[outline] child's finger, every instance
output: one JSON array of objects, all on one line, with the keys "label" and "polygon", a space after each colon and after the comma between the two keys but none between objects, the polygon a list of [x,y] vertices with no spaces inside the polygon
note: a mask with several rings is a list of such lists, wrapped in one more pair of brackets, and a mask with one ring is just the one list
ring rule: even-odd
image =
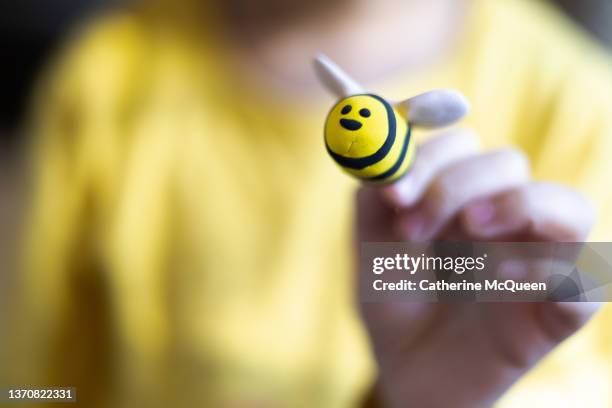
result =
[{"label": "child's finger", "polygon": [[483,239],[488,239],[524,233],[528,233],[543,239],[555,241],[584,241],[594,221],[594,211],[589,201],[579,193],[565,186],[547,183],[531,183],[515,190],[506,192],[497,196],[477,201],[470,204],[462,211],[461,219],[465,229],[472,236]]},{"label": "child's finger", "polygon": [[452,130],[443,133],[426,142],[418,148],[414,164],[405,176],[392,185],[383,189],[383,194],[394,206],[405,208],[413,205],[420,200],[429,185],[439,172],[450,165],[477,153],[479,149],[479,139],[469,130]]},{"label": "child's finger", "polygon": [[468,160],[464,160],[443,170],[430,185],[422,200],[415,209],[401,217],[399,227],[406,239],[414,241],[424,241],[432,239],[438,232],[450,222],[465,205],[477,199],[496,195],[508,190],[516,188],[527,183],[529,179],[529,168],[526,157],[519,151],[508,149],[487,153]]}]

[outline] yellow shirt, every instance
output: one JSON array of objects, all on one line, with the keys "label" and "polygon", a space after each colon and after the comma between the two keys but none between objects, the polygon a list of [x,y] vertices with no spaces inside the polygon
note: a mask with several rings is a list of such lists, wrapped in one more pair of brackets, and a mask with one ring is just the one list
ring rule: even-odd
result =
[{"label": "yellow shirt", "polygon": [[[274,407],[344,407],[356,405],[376,374],[366,337],[354,307],[352,239],[353,193],[357,184],[341,173],[327,156],[322,141],[322,124],[332,99],[315,103],[278,101],[266,96],[265,90],[233,75],[236,71],[212,38],[205,47],[150,22],[148,14],[126,13],[107,17],[85,31],[55,65],[42,93],[35,122],[34,191],[25,258],[21,337],[17,341],[23,355],[13,378],[78,387],[78,398],[89,406],[237,406],[249,402]],[[592,240],[612,238],[611,199],[608,177],[612,171],[612,79],[608,59],[586,36],[543,3],[526,0],[476,1],[465,32],[449,58],[425,72],[397,77],[369,86],[382,95],[397,99],[433,88],[454,87],[464,92],[474,107],[466,123],[477,130],[487,148],[516,145],[528,153],[537,179],[569,183],[591,197],[600,212]],[[612,315],[606,309],[589,326],[560,347],[508,393],[501,407],[527,401],[556,406],[611,406]]]}]

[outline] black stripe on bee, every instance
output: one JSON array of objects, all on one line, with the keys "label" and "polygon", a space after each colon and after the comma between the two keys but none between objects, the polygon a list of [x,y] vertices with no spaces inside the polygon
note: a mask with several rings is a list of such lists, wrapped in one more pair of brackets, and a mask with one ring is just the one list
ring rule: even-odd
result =
[{"label": "black stripe on bee", "polygon": [[406,136],[399,156],[395,163],[386,171],[379,175],[371,177],[365,177],[361,179],[371,181],[378,181],[386,179],[392,177],[401,167],[406,157],[411,136],[412,123],[408,122]]},{"label": "black stripe on bee", "polygon": [[361,170],[378,162],[384,158],[390,151],[396,139],[396,122],[395,115],[391,106],[386,100],[374,94],[363,94],[363,96],[369,96],[377,100],[382,103],[386,110],[388,118],[388,133],[384,143],[376,152],[369,156],[357,158],[346,157],[333,152],[327,143],[325,143],[328,152],[337,163],[344,167],[357,170]]}]

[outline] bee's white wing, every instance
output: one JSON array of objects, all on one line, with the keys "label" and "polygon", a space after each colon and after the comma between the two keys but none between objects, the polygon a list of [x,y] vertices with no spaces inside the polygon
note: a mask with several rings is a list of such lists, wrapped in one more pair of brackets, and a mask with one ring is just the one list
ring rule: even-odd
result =
[{"label": "bee's white wing", "polygon": [[318,77],[327,90],[339,98],[343,98],[352,95],[365,93],[364,89],[345,72],[329,58],[323,54],[319,54],[314,61],[314,67]]},{"label": "bee's white wing", "polygon": [[460,119],[468,113],[469,109],[469,104],[466,98],[459,92],[455,90],[433,90],[394,104],[397,109],[406,114],[410,121],[413,125],[429,128],[441,127],[452,124]]}]

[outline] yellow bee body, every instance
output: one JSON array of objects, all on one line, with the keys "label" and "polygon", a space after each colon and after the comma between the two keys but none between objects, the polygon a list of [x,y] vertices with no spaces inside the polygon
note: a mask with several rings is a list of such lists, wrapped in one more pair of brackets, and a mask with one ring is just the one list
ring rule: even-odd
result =
[{"label": "yellow bee body", "polygon": [[403,117],[385,99],[373,94],[360,94],[350,96],[342,99],[332,108],[327,117],[325,127],[325,142],[328,153],[346,172],[362,180],[380,183],[388,183],[396,180],[404,175],[413,161],[415,148],[411,140],[412,127],[408,119]]}]

